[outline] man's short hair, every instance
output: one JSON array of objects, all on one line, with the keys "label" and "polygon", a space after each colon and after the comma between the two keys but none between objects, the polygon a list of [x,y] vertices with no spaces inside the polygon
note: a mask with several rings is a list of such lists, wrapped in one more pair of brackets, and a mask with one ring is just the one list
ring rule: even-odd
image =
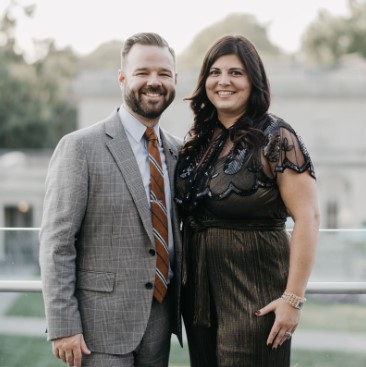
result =
[{"label": "man's short hair", "polygon": [[121,64],[123,65],[125,59],[132,47],[136,44],[151,46],[166,47],[169,51],[173,57],[175,63],[175,51],[171,48],[166,40],[156,33],[137,33],[128,38],[124,43],[121,54]]}]

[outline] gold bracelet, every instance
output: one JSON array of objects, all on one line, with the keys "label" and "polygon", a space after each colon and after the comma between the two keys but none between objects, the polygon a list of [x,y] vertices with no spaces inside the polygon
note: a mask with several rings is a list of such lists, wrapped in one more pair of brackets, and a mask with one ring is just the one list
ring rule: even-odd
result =
[{"label": "gold bracelet", "polygon": [[290,292],[286,290],[285,291],[281,297],[284,301],[293,307],[299,310],[301,310],[303,306],[306,301],[306,298],[303,298],[298,296],[293,293]]}]

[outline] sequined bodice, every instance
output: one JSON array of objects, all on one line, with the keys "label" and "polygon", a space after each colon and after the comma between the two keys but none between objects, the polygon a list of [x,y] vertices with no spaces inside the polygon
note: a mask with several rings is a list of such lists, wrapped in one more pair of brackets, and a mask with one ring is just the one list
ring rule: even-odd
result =
[{"label": "sequined bodice", "polygon": [[[235,220],[269,218],[283,219],[287,217],[286,208],[281,198],[277,184],[277,175],[288,168],[300,173],[308,170],[313,177],[316,177],[314,171],[309,154],[302,140],[290,126],[282,120],[270,114],[270,120],[263,131],[265,138],[264,146],[249,150],[245,145],[237,145],[227,155],[220,158],[218,152],[215,158],[215,143],[212,147],[212,152],[208,153],[207,163],[199,166],[195,165],[191,157],[184,157],[178,164],[176,180],[176,200],[186,211],[209,217]],[[218,139],[217,144],[225,144]]]}]

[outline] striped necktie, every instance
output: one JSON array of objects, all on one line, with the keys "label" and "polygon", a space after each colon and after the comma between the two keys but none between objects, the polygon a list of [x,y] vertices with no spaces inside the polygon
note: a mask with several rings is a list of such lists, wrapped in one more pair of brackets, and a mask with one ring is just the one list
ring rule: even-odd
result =
[{"label": "striped necktie", "polygon": [[155,244],[156,256],[156,269],[154,291],[154,297],[161,304],[167,291],[167,285],[169,265],[168,244],[168,225],[164,186],[164,178],[157,137],[154,129],[149,126],[146,130],[144,135],[148,143],[148,154],[150,169],[150,197],[152,221]]}]

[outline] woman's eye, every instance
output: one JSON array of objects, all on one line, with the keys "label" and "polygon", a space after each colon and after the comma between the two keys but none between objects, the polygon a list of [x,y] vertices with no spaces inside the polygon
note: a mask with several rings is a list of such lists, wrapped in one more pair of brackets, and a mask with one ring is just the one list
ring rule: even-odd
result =
[{"label": "woman's eye", "polygon": [[219,71],[217,70],[211,70],[209,73],[209,75],[219,75]]}]

